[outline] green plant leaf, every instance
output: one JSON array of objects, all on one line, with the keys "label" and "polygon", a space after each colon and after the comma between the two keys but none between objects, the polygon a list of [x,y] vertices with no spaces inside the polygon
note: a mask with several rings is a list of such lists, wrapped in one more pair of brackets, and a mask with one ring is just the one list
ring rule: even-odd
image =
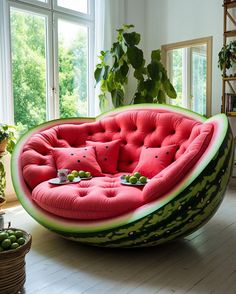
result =
[{"label": "green plant leaf", "polygon": [[144,80],[143,74],[142,70],[138,69],[137,68],[134,72],[134,77],[138,80]]},{"label": "green plant leaf", "polygon": [[120,71],[123,77],[126,77],[129,71],[129,68],[127,62],[124,61],[121,67],[120,66]]},{"label": "green plant leaf", "polygon": [[157,102],[160,103],[165,103],[166,101],[166,96],[164,91],[160,89],[157,96]]},{"label": "green plant leaf", "polygon": [[110,67],[107,65],[106,65],[104,69],[103,78],[105,80],[107,80],[109,72]]},{"label": "green plant leaf", "polygon": [[134,99],[133,103],[136,104],[145,103],[146,101],[144,96],[142,96],[140,92],[136,92],[134,96]]},{"label": "green plant leaf", "polygon": [[124,54],[124,52],[122,46],[119,42],[115,42],[117,43],[113,43],[113,46],[111,50],[111,53],[115,53],[114,54],[118,60],[121,59]]},{"label": "green plant leaf", "polygon": [[127,52],[128,61],[130,62],[134,69],[136,69],[140,68],[143,64],[143,54],[142,50],[141,50],[135,46],[133,47],[128,47]]},{"label": "green plant leaf", "polygon": [[164,89],[166,93],[170,98],[175,99],[177,96],[177,94],[173,86],[170,82],[168,78],[163,84],[164,88]]},{"label": "green plant leaf", "polygon": [[128,46],[134,46],[139,44],[140,40],[140,34],[139,34],[135,32],[130,32],[132,33],[123,33],[123,35],[125,42],[127,45]]},{"label": "green plant leaf", "polygon": [[105,94],[100,94],[99,97],[99,106],[102,111],[107,111],[109,106],[108,103],[108,101]]},{"label": "green plant leaf", "polygon": [[134,28],[135,26],[132,24],[123,24],[123,28],[126,29]]},{"label": "green plant leaf", "polygon": [[115,87],[114,76],[116,74],[113,72],[109,72],[108,78],[107,81],[107,89],[110,93]]},{"label": "green plant leaf", "polygon": [[161,72],[160,69],[159,63],[155,62],[157,61],[152,61],[147,67],[148,72],[150,77],[155,80],[159,80],[161,76],[160,75]]},{"label": "green plant leaf", "polygon": [[159,62],[161,59],[161,50],[159,49],[155,50],[153,50],[151,54],[151,61]]},{"label": "green plant leaf", "polygon": [[105,68],[103,67],[98,67],[95,69],[94,76],[94,77],[96,81],[96,83],[99,83],[103,77],[105,70]]},{"label": "green plant leaf", "polygon": [[113,105],[115,108],[123,105],[124,103],[124,91],[121,89],[116,89],[111,92],[112,101]]}]

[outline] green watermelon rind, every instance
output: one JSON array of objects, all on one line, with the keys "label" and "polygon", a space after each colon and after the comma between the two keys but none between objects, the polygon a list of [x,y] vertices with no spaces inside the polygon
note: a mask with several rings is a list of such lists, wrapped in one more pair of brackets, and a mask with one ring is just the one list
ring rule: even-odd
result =
[{"label": "green watermelon rind", "polygon": [[[80,119],[76,118],[59,120],[52,121],[41,125],[31,130],[20,139],[13,153],[11,167],[14,187],[21,203],[31,216],[44,226],[59,233],[64,234],[71,233],[76,235],[94,233],[98,234],[108,230],[124,226],[124,227],[131,226],[137,220],[141,219],[159,209],[172,200],[192,182],[200,174],[215,155],[219,149],[226,135],[228,127],[228,120],[224,114],[220,114],[213,117],[208,120],[201,116],[194,113],[194,119],[203,122],[214,122],[217,126],[217,138],[209,149],[204,155],[204,160],[201,160],[195,167],[192,173],[187,176],[180,185],[173,190],[165,197],[147,205],[133,212],[110,220],[91,222],[82,222],[75,220],[67,220],[48,214],[33,203],[27,195],[27,187],[23,187],[23,180],[19,171],[20,167],[16,168],[16,161],[17,163],[23,146],[30,136],[44,129],[46,129],[54,125],[65,123],[92,122],[94,119]],[[191,111],[177,109],[176,107],[159,105],[155,106],[151,105],[140,105],[137,107],[124,107],[115,111],[115,112],[139,108],[142,109],[148,108],[152,109],[156,107],[175,112],[181,113],[189,117],[193,118],[193,115]],[[96,119],[101,120],[104,116],[104,114]],[[105,116],[111,115],[108,112]]]}]

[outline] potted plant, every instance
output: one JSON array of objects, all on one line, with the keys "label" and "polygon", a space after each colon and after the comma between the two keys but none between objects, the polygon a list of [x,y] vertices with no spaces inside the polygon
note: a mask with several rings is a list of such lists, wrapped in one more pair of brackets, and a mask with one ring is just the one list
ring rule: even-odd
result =
[{"label": "potted plant", "polygon": [[[16,138],[15,137],[15,128],[16,127],[5,124],[0,124],[0,160],[2,156],[6,154],[6,152],[12,153],[13,149],[15,145]],[[4,166],[1,160],[0,161],[0,208],[5,202],[5,196],[4,192],[6,184],[6,176]]]},{"label": "potted plant", "polygon": [[100,61],[97,65],[94,74],[95,79],[97,84],[100,83],[100,93],[99,97],[100,107],[101,110],[106,110],[108,105],[109,97],[111,97],[113,107],[117,107],[124,105],[125,87],[128,83],[129,79],[129,73],[133,72],[133,76],[137,83],[136,89],[130,103],[164,103],[165,101],[166,95],[172,98],[176,98],[177,94],[168,77],[165,69],[161,61],[161,51],[158,49],[151,52],[151,61],[146,65],[143,52],[140,48],[137,47],[141,39],[140,34],[133,31],[130,33],[130,29],[134,28],[134,25],[124,25],[117,30],[118,33],[116,42],[113,43],[112,48],[108,51],[101,51],[101,55],[99,57]]},{"label": "potted plant", "polygon": [[231,68],[236,61],[236,41],[232,41],[225,45],[224,45],[218,54],[218,67],[222,70],[224,75],[226,70]]},{"label": "potted plant", "polygon": [[15,139],[16,141],[15,134],[15,128],[16,127],[5,124],[0,124],[0,153],[5,152],[6,150],[10,153],[12,153],[13,149],[15,145]]}]

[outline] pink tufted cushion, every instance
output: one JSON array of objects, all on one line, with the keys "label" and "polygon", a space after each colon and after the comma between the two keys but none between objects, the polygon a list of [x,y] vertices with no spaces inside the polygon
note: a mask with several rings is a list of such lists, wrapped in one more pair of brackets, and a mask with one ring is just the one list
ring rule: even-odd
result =
[{"label": "pink tufted cushion", "polygon": [[121,140],[113,140],[115,141],[107,142],[102,142],[86,141],[86,145],[88,146],[92,146],[95,148],[97,161],[101,168],[102,172],[114,174],[117,173],[117,168],[118,160],[120,145]]},{"label": "pink tufted cushion", "polygon": [[79,171],[81,170],[90,172],[93,176],[101,176],[103,175],[100,167],[96,159],[95,151],[93,147],[89,146],[84,146],[86,147],[76,148],[56,148],[52,150],[52,152],[56,165],[57,169],[61,169],[65,168],[71,170],[69,171],[75,170]]},{"label": "pink tufted cushion", "polygon": [[[205,151],[211,139],[214,126],[209,123],[201,123],[195,120],[176,113],[158,110],[144,109],[138,110],[134,109],[112,114],[96,122],[72,124],[63,124],[50,128],[32,136],[25,145],[21,155],[21,165],[24,179],[32,191],[32,197],[41,207],[55,214],[67,217],[72,217],[85,219],[97,219],[115,216],[131,210],[160,197],[180,181],[196,163]],[[115,175],[106,175],[106,177],[94,179],[86,184],[84,182],[74,186],[52,187],[46,181],[56,176],[57,168],[53,159],[52,150],[56,148],[79,148],[86,145],[86,141],[111,142],[119,139],[121,143],[117,169],[120,173],[131,173],[137,165],[143,145],[152,148],[158,148],[173,145],[179,146],[172,163],[158,174],[144,187],[143,192],[141,189],[123,186],[119,185],[119,177]],[[82,187],[82,193],[89,196],[78,196],[79,191],[75,188]],[[84,186],[90,183],[91,187],[86,190]],[[113,197],[107,197],[108,193],[113,193]]]},{"label": "pink tufted cushion", "polygon": [[145,187],[143,193],[144,201],[149,202],[161,196],[168,191],[178,183],[190,170],[203,154],[209,144],[213,131],[213,126],[210,124],[203,124],[202,127],[198,126],[194,131],[196,135],[198,134],[187,148],[185,153],[181,156],[173,163],[166,168],[161,172],[154,177]]},{"label": "pink tufted cushion", "polygon": [[140,156],[138,164],[132,173],[136,172],[140,172],[142,176],[143,175],[149,178],[151,178],[158,174],[158,173],[169,165],[170,165],[174,158],[177,149],[177,145],[169,145],[171,146],[166,146],[158,148],[143,147]]},{"label": "pink tufted cushion", "polygon": [[82,181],[77,184],[70,184],[66,186],[54,186],[48,183],[47,181],[40,184],[33,190],[32,195],[33,200],[42,208],[49,212],[66,218],[83,219],[102,219],[116,216],[134,209],[142,205],[143,204],[142,189],[135,187],[122,186],[120,183],[120,174],[108,177],[102,177],[94,178],[88,181]]},{"label": "pink tufted cushion", "polygon": [[[185,151],[196,135],[192,133],[195,126],[201,126],[201,123],[179,114],[167,112],[159,112],[159,110],[142,109],[138,110],[130,110],[124,111],[115,115],[108,116],[100,120],[101,121],[79,124],[62,124],[48,129],[31,137],[24,147],[22,158],[23,175],[27,184],[30,188],[34,188],[37,184],[56,176],[56,167],[52,157],[51,150],[54,148],[80,147],[86,145],[86,141],[93,141],[106,142],[121,139],[120,154],[118,161],[118,171],[131,173],[138,164],[140,153],[143,146],[157,147],[177,144],[180,149],[176,152],[175,159],[178,159]],[[33,151],[33,156],[30,155]]]}]

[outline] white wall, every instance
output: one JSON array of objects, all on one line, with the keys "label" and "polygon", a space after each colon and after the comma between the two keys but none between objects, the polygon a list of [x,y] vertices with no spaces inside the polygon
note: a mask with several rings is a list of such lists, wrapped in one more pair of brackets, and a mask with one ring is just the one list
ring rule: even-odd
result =
[{"label": "white wall", "polygon": [[[144,0],[126,0],[125,3],[125,22],[128,24],[132,24],[135,26],[134,31],[141,34],[141,39],[140,44],[137,46],[142,49],[144,53],[144,57],[145,59],[147,55],[146,52],[146,35],[147,37],[146,30],[146,22],[145,18],[146,12],[146,1]],[[127,87],[127,94],[125,98],[125,103],[129,103],[134,94],[136,86],[136,83],[135,79],[130,78],[129,85],[129,87]],[[133,73],[134,72],[129,73],[132,75]]]},{"label": "white wall", "polygon": [[204,37],[213,36],[213,43],[212,94],[212,114],[219,113],[221,105],[221,73],[217,66],[218,56],[217,56],[222,46],[223,38],[223,15],[222,0],[144,0],[147,4],[146,11],[146,35],[147,52],[162,45],[199,38]]}]

